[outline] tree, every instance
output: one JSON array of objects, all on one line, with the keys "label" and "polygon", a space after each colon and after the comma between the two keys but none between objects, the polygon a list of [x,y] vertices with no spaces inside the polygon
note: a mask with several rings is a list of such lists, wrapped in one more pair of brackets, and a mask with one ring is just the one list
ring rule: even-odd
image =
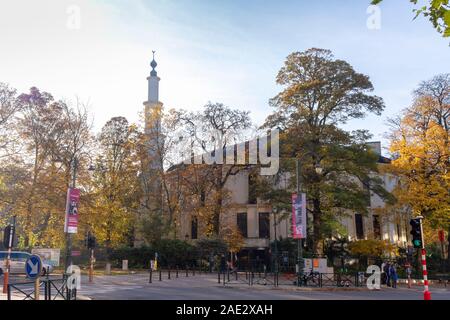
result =
[{"label": "tree", "polygon": [[14,89],[7,90],[9,94],[2,93],[2,108],[4,115],[9,114],[8,136],[15,139],[9,139],[8,149],[3,155],[0,172],[4,186],[0,191],[0,206],[5,219],[13,214],[18,216],[18,233],[21,247],[28,247],[37,245],[48,246],[62,246],[64,242],[64,234],[63,230],[64,220],[65,197],[72,173],[72,160],[76,154],[79,161],[78,177],[83,177],[87,171],[83,169],[86,159],[86,146],[90,140],[90,127],[88,123],[86,110],[78,101],[76,107],[62,101],[55,101],[51,94],[32,88],[29,93],[18,95]]},{"label": "tree", "polygon": [[23,233],[23,246],[28,247],[34,245],[37,240],[37,236],[46,228],[42,228],[52,216],[47,197],[42,197],[42,194],[51,189],[55,171],[50,168],[55,165],[49,161],[63,133],[63,121],[61,121],[62,102],[56,101],[50,94],[33,87],[28,94],[21,94],[18,98],[18,102],[21,106],[22,114],[18,122],[19,128],[19,134],[25,145],[23,159],[25,168],[30,173],[29,177],[22,181],[22,193],[21,197],[23,202],[19,211],[22,215],[18,221]]},{"label": "tree", "polygon": [[[223,207],[226,202],[228,193],[226,185],[230,177],[236,175],[246,166],[234,163],[233,164],[225,163],[223,155],[228,146],[232,146],[244,136],[246,130],[250,129],[251,125],[249,112],[242,111],[228,107],[220,103],[208,103],[204,108],[202,112],[192,113],[188,113],[184,111],[180,111],[178,116],[185,132],[184,136],[192,141],[185,142],[191,149],[188,154],[188,159],[191,159],[191,153],[197,152],[197,156],[202,155],[212,159],[191,166],[200,166],[201,178],[209,184],[208,188],[211,190],[212,208],[205,220],[206,228],[206,232],[208,236],[215,236],[219,235],[221,228],[221,214],[223,211]],[[206,187],[203,183],[200,189],[197,188],[197,195],[201,198],[205,198]],[[206,201],[201,200],[200,203],[201,207],[205,208]]]},{"label": "tree", "polygon": [[99,150],[95,165],[96,169],[92,179],[93,188],[92,193],[92,212],[87,218],[98,240],[105,245],[109,254],[112,248],[120,244],[129,244],[134,239],[134,221],[141,196],[138,176],[139,164],[136,148],[137,138],[136,127],[132,125],[123,117],[115,117],[108,121],[102,129],[98,138]]},{"label": "tree", "polygon": [[390,150],[395,159],[392,163],[391,172],[400,177],[400,182],[395,189],[394,193],[398,199],[398,206],[410,208],[411,215],[421,215],[425,217],[425,225],[426,229],[450,228],[450,146],[449,142],[450,122],[450,74],[442,74],[420,84],[419,88],[414,93],[414,103],[406,109],[396,118],[390,120],[391,127],[390,138]]},{"label": "tree", "polygon": [[398,256],[398,249],[395,245],[391,244],[387,241],[378,240],[374,239],[369,239],[367,240],[362,240],[353,242],[349,244],[350,253],[354,255],[359,257],[360,261],[364,267],[367,267],[368,259],[373,257],[378,258],[385,256],[390,257],[394,256]]},{"label": "tree", "polygon": [[[450,9],[449,0],[429,0],[429,4],[420,7],[414,10],[415,14],[416,14],[415,19],[420,15],[428,18],[433,25],[435,29],[445,37],[450,37]],[[380,4],[384,0],[373,0],[372,4],[376,5]],[[418,0],[410,0],[410,2],[417,6],[418,4]]]},{"label": "tree", "polygon": [[159,240],[164,236],[173,236],[176,240],[177,234],[177,229],[176,225],[183,208],[182,207],[183,192],[182,187],[180,170],[170,170],[183,161],[179,149],[181,145],[178,113],[173,109],[166,111],[162,108],[152,108],[145,118],[146,125],[145,134],[140,135],[139,147],[141,167],[141,178],[142,198],[139,217],[142,236],[147,243],[152,243]]},{"label": "tree", "polygon": [[17,118],[16,117],[22,106],[18,102],[17,95],[17,91],[6,84],[0,82],[0,159],[5,159],[3,158],[9,157],[17,151],[13,143],[17,143],[17,136],[15,133],[14,127],[16,123]]},{"label": "tree", "polygon": [[[301,175],[302,189],[308,193],[308,210],[313,216],[313,244],[315,252],[320,252],[326,223],[328,219],[353,211],[367,213],[368,191],[378,194],[384,199],[392,201],[392,197],[382,186],[382,181],[376,174],[378,170],[377,163],[379,155],[375,154],[366,143],[370,136],[366,131],[347,132],[338,127],[351,119],[363,118],[367,112],[379,115],[385,107],[381,98],[369,94],[374,88],[367,76],[356,72],[347,62],[335,59],[329,50],[312,48],[304,52],[296,52],[289,55],[277,78],[277,83],[285,89],[269,102],[276,111],[266,119],[265,128],[280,128],[281,157],[291,161],[288,167],[292,177],[296,176],[294,159],[301,159]],[[290,190],[295,190],[293,182]],[[323,171],[316,171],[319,166]]]}]

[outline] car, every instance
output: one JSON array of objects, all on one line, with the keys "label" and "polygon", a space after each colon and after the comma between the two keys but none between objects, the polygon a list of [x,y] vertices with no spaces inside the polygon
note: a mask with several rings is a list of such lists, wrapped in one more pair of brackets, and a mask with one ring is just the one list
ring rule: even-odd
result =
[{"label": "car", "polygon": [[[25,266],[27,259],[32,255],[26,252],[12,251],[11,254],[11,262],[10,266],[11,274],[25,274]],[[5,266],[8,253],[7,251],[0,251],[0,276],[5,272],[6,266]],[[42,276],[44,276],[48,273],[51,273],[53,270],[53,266],[43,262],[42,272]]]}]

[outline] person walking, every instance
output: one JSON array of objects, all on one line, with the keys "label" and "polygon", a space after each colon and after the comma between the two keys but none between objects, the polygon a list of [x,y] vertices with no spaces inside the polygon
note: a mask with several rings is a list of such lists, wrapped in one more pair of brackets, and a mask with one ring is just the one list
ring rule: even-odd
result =
[{"label": "person walking", "polygon": [[393,263],[390,267],[390,276],[392,284],[392,288],[397,288],[398,275],[397,272],[396,267]]},{"label": "person walking", "polygon": [[227,262],[224,254],[222,254],[220,260],[220,271],[221,273],[225,273],[227,265]]},{"label": "person walking", "polygon": [[412,268],[410,264],[408,263],[410,262],[408,262],[405,267],[406,267],[406,271],[408,282],[408,288],[411,289],[412,285],[412,278],[411,280],[412,272]]},{"label": "person walking", "polygon": [[385,271],[386,263],[384,260],[381,265],[381,284],[386,284],[386,278],[387,276]]}]

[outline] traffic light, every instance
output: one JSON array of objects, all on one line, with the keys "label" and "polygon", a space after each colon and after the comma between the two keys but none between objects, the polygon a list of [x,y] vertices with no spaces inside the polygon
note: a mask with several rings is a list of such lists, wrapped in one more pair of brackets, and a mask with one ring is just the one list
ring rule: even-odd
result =
[{"label": "traffic light", "polygon": [[423,248],[423,238],[421,224],[421,219],[413,219],[409,222],[412,227],[411,233],[412,237],[412,243],[415,249],[416,248]]},{"label": "traffic light", "polygon": [[89,233],[87,236],[86,241],[86,247],[89,249],[94,249],[96,246],[96,239],[94,235],[93,237],[93,235]]},{"label": "traffic light", "polygon": [[13,225],[9,225],[4,229],[4,233],[3,246],[7,249],[13,248],[14,244],[15,229]]}]

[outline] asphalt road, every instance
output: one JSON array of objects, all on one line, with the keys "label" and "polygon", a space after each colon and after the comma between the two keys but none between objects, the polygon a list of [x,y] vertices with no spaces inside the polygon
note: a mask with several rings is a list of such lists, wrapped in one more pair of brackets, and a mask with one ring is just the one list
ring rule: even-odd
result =
[{"label": "asphalt road", "polygon": [[[96,276],[93,284],[89,284],[87,277],[82,277],[79,293],[94,300],[423,300],[422,287],[416,287],[412,289],[402,288],[395,289],[383,288],[379,291],[359,290],[320,291],[315,289],[298,290],[294,287],[286,287],[275,289],[271,286],[256,285],[251,287],[243,283],[224,286],[217,283],[217,277],[213,275],[200,275],[186,277],[182,274],[177,280],[172,273],[172,280],[167,280],[167,275],[163,275],[163,281],[158,281],[158,276],[154,275],[153,283],[148,283],[148,274],[133,274],[135,275]],[[450,300],[450,290],[443,288],[431,288],[433,300]]]}]

